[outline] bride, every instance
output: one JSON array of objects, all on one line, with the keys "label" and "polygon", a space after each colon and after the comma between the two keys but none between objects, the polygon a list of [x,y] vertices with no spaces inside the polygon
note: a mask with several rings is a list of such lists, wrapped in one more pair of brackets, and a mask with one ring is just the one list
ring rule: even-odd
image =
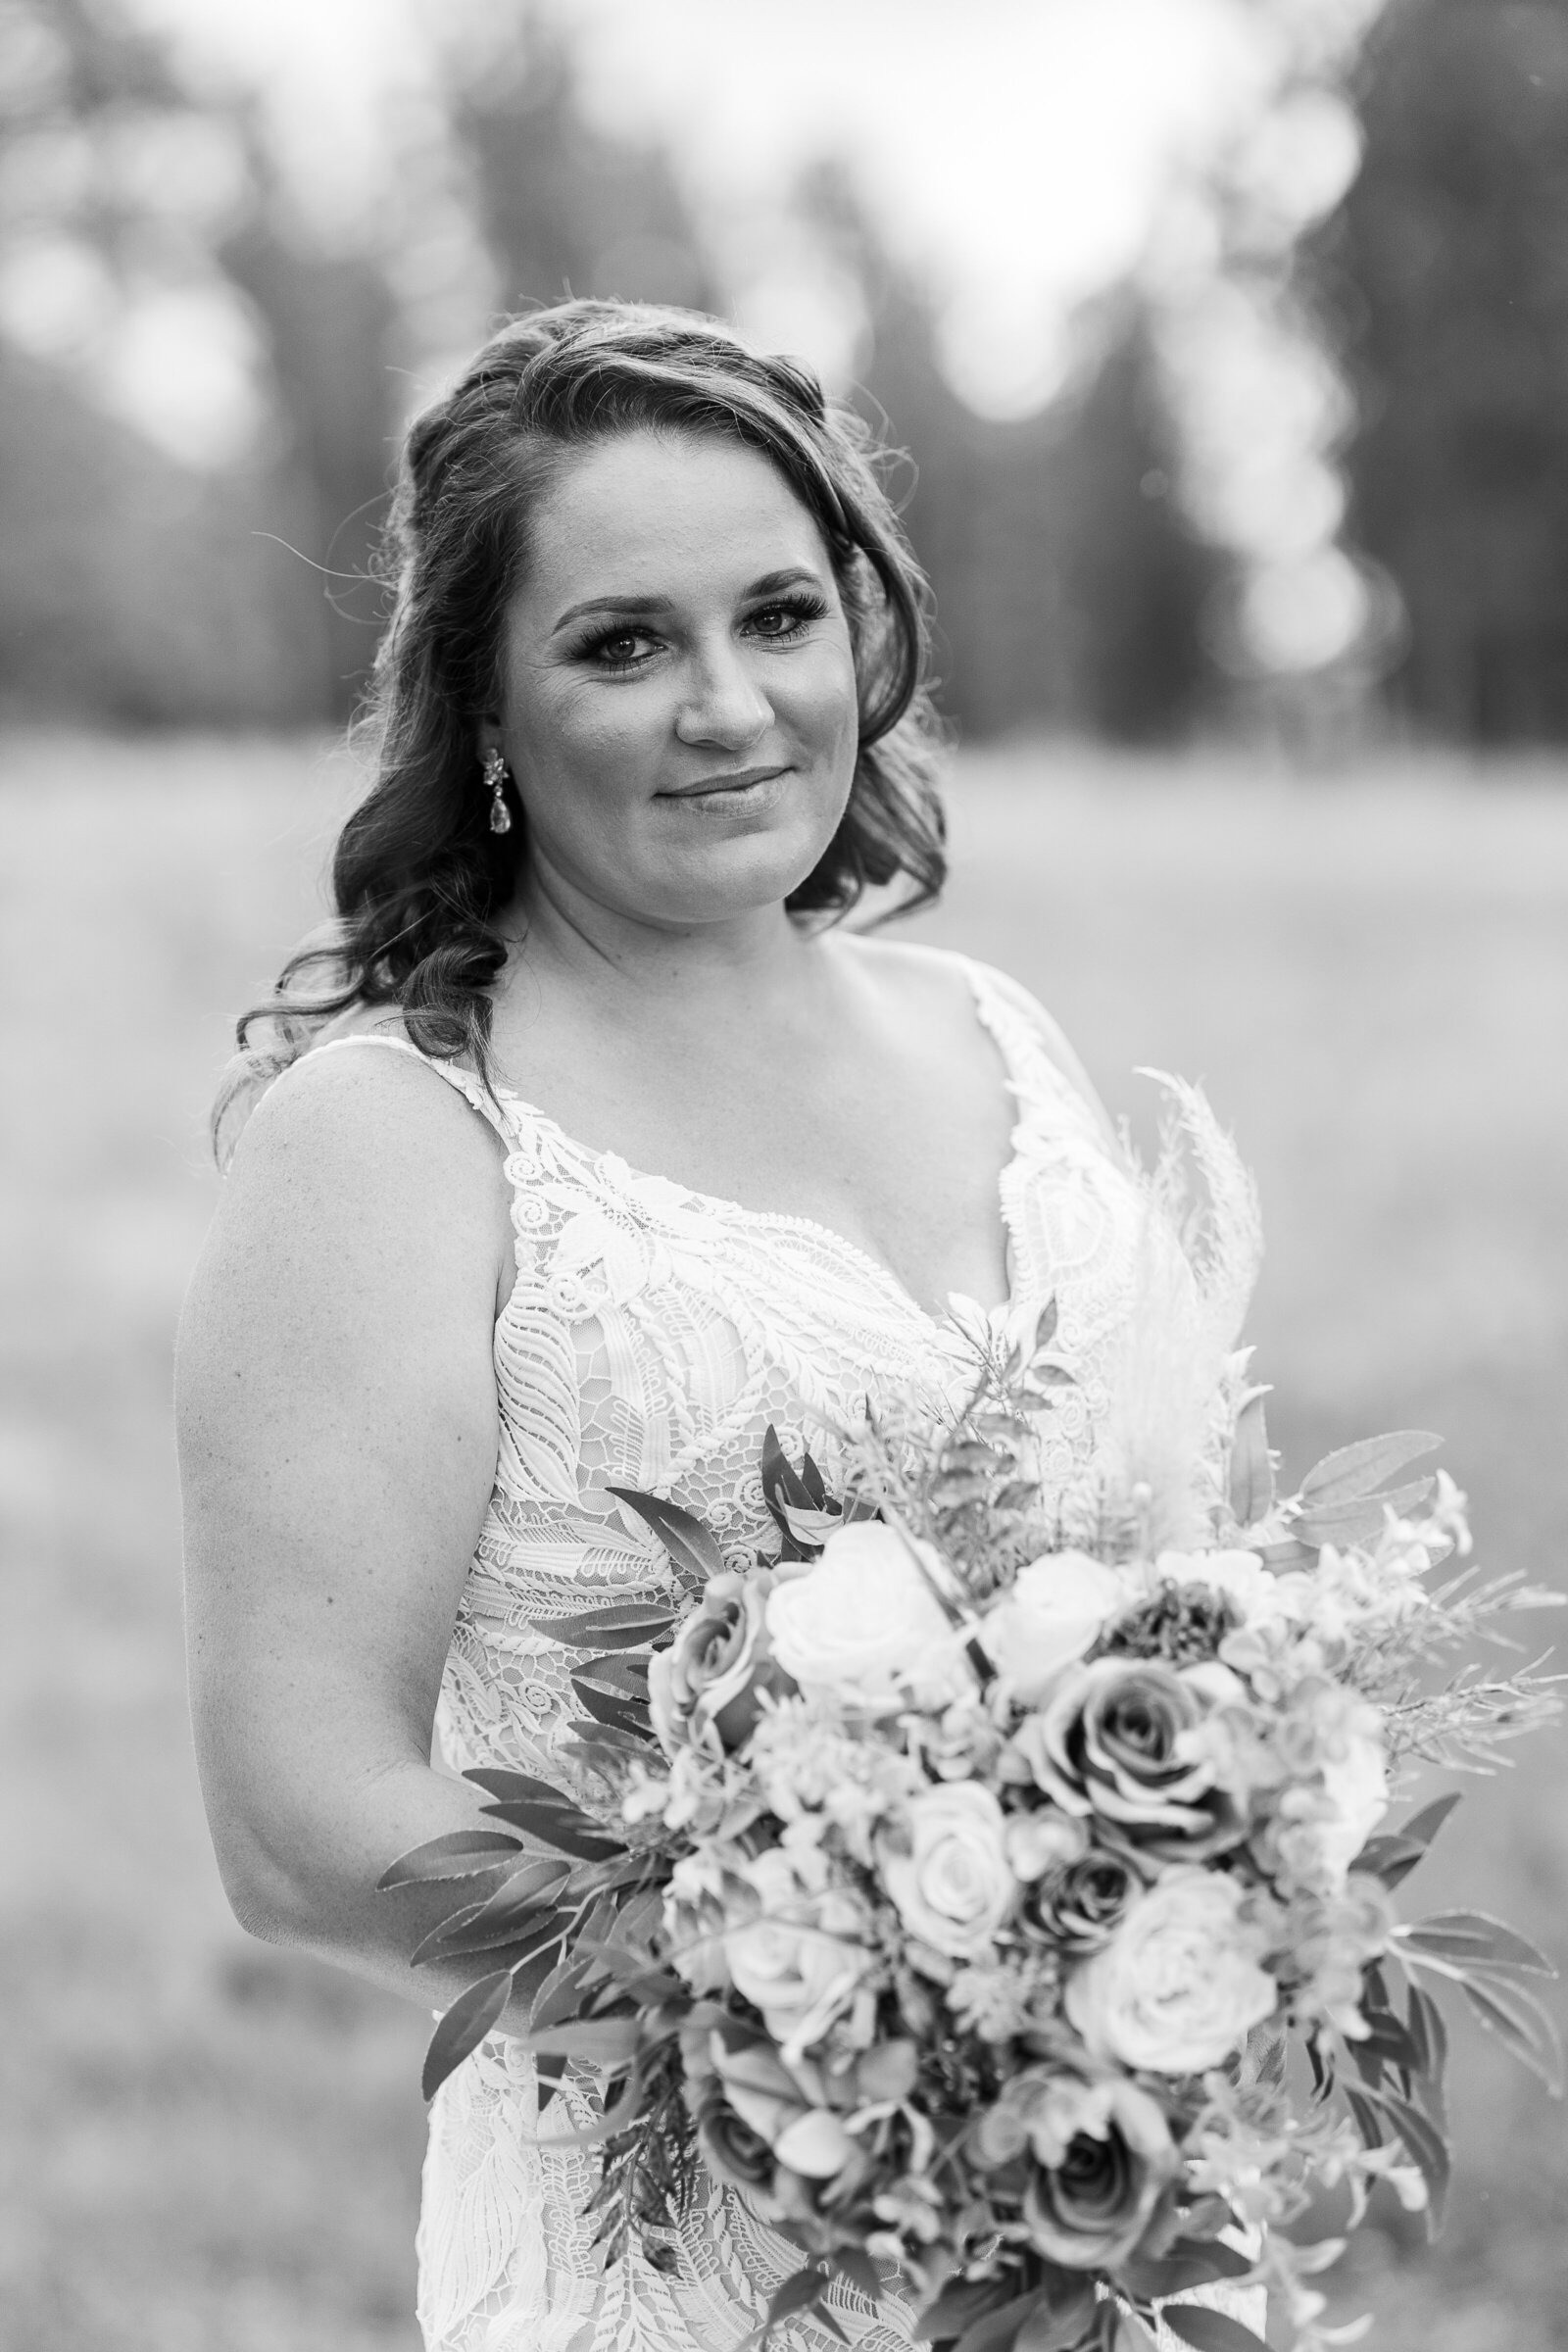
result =
[{"label": "bride", "polygon": [[[297,956],[268,1005],[272,1049],[246,1053],[219,1117],[227,1137],[256,1097],[183,1320],[178,1380],[195,1714],[206,1796],[226,1890],[250,1932],[321,1954],[429,2007],[456,1994],[462,1976],[409,1965],[451,1890],[373,1891],[395,1855],[477,1819],[481,1794],[457,1775],[483,1761],[561,1778],[570,1654],[533,1628],[595,1595],[665,1589],[663,1554],[608,1486],[661,1491],[701,1513],[741,1558],[771,1544],[757,1469],[764,1426],[834,1468],[832,1430],[879,1391],[958,1378],[968,1360],[944,1309],[951,1293],[994,1306],[1054,1298],[1078,1383],[1054,1423],[1053,1476],[1064,1497],[1089,1464],[1128,1299],[1139,1204],[1113,1134],[1053,1023],[1021,988],[982,964],[843,928],[868,885],[930,901],[945,873],[925,670],[924,588],[855,422],[796,362],[756,355],[709,319],[608,303],[571,301],[505,328],[412,430],[392,522],[397,600],[375,672],[378,775],[337,844],[335,933]],[[796,2254],[715,2182],[685,2217],[674,2266],[598,2262],[591,2245],[592,2152],[539,2144],[587,2112],[571,2083],[540,2121],[512,2012],[435,2099],[420,2226],[420,2322],[432,2352],[727,2352],[756,2328]],[[839,2316],[871,2352],[906,2342],[909,2316],[895,2296],[877,2316],[846,2290]]]}]

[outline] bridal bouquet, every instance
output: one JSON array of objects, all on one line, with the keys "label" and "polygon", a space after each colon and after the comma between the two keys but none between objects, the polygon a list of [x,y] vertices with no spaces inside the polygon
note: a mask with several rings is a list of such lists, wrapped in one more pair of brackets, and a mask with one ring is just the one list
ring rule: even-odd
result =
[{"label": "bridal bouquet", "polygon": [[636,2231],[655,2263],[699,2164],[743,2194],[802,2254],[770,2304],[769,2328],[802,2312],[838,2335],[837,2286],[914,2297],[920,2337],[962,2352],[1133,2352],[1163,2327],[1198,2352],[1258,2352],[1236,2299],[1184,2300],[1215,2282],[1260,2284],[1300,2346],[1328,2343],[1310,2278],[1344,2241],[1298,2247],[1281,2230],[1324,2184],[1347,2188],[1352,2227],[1378,2181],[1437,2221],[1448,2172],[1442,1986],[1555,2085],[1553,2027],[1528,1985],[1550,1966],[1520,1935],[1468,1909],[1401,1922],[1393,1898],[1457,1799],[1446,1794],[1388,1828],[1396,1794],[1421,1766],[1477,1766],[1555,1708],[1550,1677],[1481,1672],[1470,1653],[1510,1613],[1556,1597],[1456,1565],[1469,1548],[1463,1499],[1449,1480],[1403,1476],[1437,1441],[1411,1432],[1345,1446],[1282,1499],[1246,1356],[1231,1351],[1253,1212],[1198,1098],[1184,1113],[1209,1181],[1209,1236],[1179,1250],[1167,1181],[1151,1179],[1149,1239],[1127,1356],[1087,1479],[1066,1502],[1041,1466],[1073,1374],[1053,1349],[1055,1317],[960,1316],[976,1368],[961,1409],[884,1411],[857,1434],[842,1496],[768,1433],[760,1473],[777,1540],[765,1558],[727,1560],[708,1528],[665,1498],[621,1493],[668,1549],[681,1599],[606,1606],[543,1629],[580,1653],[570,1790],[514,1771],[474,1771],[500,1829],[451,1835],[403,1858],[384,1883],[452,1878],[465,1897],[422,1956],[471,1955],[482,1974],[439,2023],[425,2070],[428,2094],[523,1992],[545,2099],[569,2065],[602,2081],[604,2166],[594,2200],[611,2252]]}]

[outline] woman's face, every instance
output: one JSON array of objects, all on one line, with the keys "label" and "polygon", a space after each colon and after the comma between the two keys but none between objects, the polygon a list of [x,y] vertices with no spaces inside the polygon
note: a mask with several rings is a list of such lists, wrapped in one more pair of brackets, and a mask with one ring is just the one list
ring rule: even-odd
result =
[{"label": "woman's face", "polygon": [[814,519],[767,459],[728,439],[636,430],[596,445],[567,465],[534,517],[527,577],[508,612],[503,638],[503,708],[480,728],[481,751],[500,745],[526,816],[531,886],[569,891],[621,916],[673,929],[722,921],[783,900],[815,866],[838,828],[858,752],[858,700],[850,635],[826,549]]}]

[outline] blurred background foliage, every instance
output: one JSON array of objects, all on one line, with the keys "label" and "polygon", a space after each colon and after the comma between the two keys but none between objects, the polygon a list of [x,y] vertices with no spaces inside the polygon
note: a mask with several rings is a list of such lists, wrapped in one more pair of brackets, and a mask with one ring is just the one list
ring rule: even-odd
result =
[{"label": "blurred background foliage", "polygon": [[[1047,729],[1157,742],[1241,721],[1320,743],[1398,724],[1463,741],[1558,740],[1568,729],[1568,0],[1240,0],[1269,24],[1274,74],[1246,126],[1186,171],[1132,268],[1078,306],[1062,380],[1024,414],[982,414],[954,388],[935,289],[890,244],[849,156],[826,149],[782,191],[772,230],[855,316],[850,386],[904,449],[906,521],[938,588],[945,708],[969,737]],[[399,427],[472,324],[571,288],[735,310],[734,255],[660,140],[611,128],[585,109],[570,14],[511,1],[435,46],[427,102],[385,123],[391,195],[349,234],[322,234],[254,93],[213,78],[115,0],[2,0],[0,20],[0,709],[138,723],[304,723],[345,714],[366,673],[380,603],[370,570]]]}]

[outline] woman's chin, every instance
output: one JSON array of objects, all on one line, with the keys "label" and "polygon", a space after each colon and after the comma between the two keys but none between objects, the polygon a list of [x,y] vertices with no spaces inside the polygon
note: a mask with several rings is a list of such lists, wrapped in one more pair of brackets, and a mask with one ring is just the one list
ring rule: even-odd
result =
[{"label": "woman's chin", "polygon": [[658,919],[710,924],[785,902],[818,866],[832,840],[832,831],[793,824],[731,830],[686,845],[682,858],[667,863],[657,887],[650,890],[648,911]]}]

